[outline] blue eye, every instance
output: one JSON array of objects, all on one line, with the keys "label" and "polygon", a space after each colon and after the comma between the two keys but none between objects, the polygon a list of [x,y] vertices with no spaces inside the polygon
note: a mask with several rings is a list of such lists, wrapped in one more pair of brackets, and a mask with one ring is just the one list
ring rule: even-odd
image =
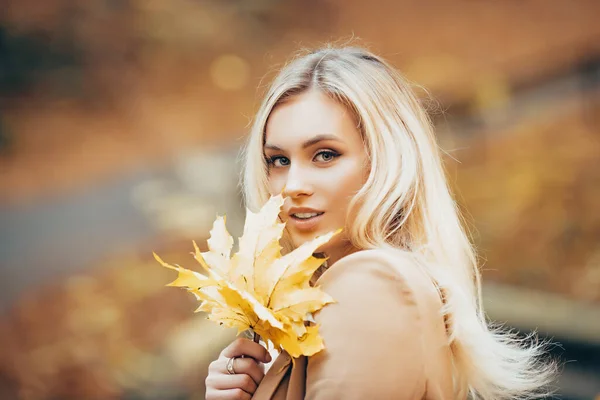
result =
[{"label": "blue eye", "polygon": [[280,156],[275,156],[267,158],[267,163],[269,166],[280,167],[284,167],[289,165],[290,164],[290,160],[286,157]]},{"label": "blue eye", "polygon": [[339,154],[333,151],[329,150],[324,150],[326,151],[321,151],[317,153],[314,159],[317,161],[324,162],[330,162],[334,160],[335,158],[339,157]]}]

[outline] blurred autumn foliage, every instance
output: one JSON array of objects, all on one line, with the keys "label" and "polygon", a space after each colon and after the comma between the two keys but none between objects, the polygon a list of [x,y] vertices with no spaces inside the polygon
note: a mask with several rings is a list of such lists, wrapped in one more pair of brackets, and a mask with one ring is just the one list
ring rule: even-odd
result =
[{"label": "blurred autumn foliage", "polygon": [[[179,294],[163,288],[174,276],[144,255],[124,254],[119,257],[105,260],[92,274],[80,274],[68,277],[61,282],[30,293],[18,303],[0,325],[0,338],[3,348],[0,359],[0,374],[5,385],[0,393],[4,399],[18,396],[25,399],[65,398],[82,399],[119,399],[130,395],[136,398],[172,398],[186,394],[204,391],[202,376],[207,364],[218,354],[219,348],[235,336],[231,333],[220,329],[200,316],[192,318],[196,303],[192,297],[183,292]],[[184,265],[189,262],[183,243],[171,243],[169,259],[179,261]],[[185,248],[191,248],[191,242]]]},{"label": "blurred autumn foliage", "polygon": [[522,123],[503,131],[489,132],[473,142],[468,150],[460,153],[461,164],[457,168],[457,189],[463,197],[465,208],[476,223],[477,244],[484,258],[483,270],[486,278],[558,293],[585,301],[600,302],[600,139],[597,128],[600,102],[596,101],[591,109],[585,110],[580,107],[560,112],[550,118]]}]

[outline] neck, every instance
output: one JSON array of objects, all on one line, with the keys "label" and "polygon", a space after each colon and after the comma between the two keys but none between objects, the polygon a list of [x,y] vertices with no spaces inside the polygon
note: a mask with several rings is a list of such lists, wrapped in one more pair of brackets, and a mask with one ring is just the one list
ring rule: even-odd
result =
[{"label": "neck", "polygon": [[359,249],[355,247],[348,241],[343,243],[343,244],[325,252],[325,256],[329,259],[327,261],[329,268],[338,261],[344,257],[353,253],[357,252]]},{"label": "neck", "polygon": [[342,258],[359,250],[353,246],[349,244],[349,245],[337,247],[338,248],[331,249],[325,252],[314,253],[314,256],[318,258],[328,258],[315,272],[311,280],[311,285],[313,285],[326,270]]}]

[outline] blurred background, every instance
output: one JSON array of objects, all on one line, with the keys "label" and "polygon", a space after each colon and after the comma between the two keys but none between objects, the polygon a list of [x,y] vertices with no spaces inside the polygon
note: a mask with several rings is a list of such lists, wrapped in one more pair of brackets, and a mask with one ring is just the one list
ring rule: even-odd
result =
[{"label": "blurred background", "polygon": [[196,313],[193,296],[164,285],[175,277],[152,259],[152,250],[170,262],[194,269],[191,239],[203,245],[216,214],[227,213],[230,231],[239,236],[244,213],[238,188],[238,152],[263,91],[278,67],[298,49],[328,43],[365,45],[395,64],[407,77],[427,89],[419,91],[436,124],[450,180],[471,225],[484,266],[484,300],[489,318],[525,332],[534,331],[561,344],[551,350],[564,365],[557,385],[557,399],[598,399],[600,395],[600,88],[600,1],[596,0],[453,0],[389,1],[325,0],[86,0],[0,0],[0,399],[203,399],[206,366],[234,336],[234,332],[213,325]]}]

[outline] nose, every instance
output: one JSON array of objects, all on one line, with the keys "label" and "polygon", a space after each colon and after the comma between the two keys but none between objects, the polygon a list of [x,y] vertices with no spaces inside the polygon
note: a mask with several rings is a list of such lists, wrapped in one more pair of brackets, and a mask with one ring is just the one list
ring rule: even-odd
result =
[{"label": "nose", "polygon": [[289,168],[286,182],[285,187],[283,191],[284,196],[288,196],[292,198],[295,198],[303,196],[309,196],[313,194],[313,189],[308,180],[307,171],[304,171],[296,165],[293,165]]}]

